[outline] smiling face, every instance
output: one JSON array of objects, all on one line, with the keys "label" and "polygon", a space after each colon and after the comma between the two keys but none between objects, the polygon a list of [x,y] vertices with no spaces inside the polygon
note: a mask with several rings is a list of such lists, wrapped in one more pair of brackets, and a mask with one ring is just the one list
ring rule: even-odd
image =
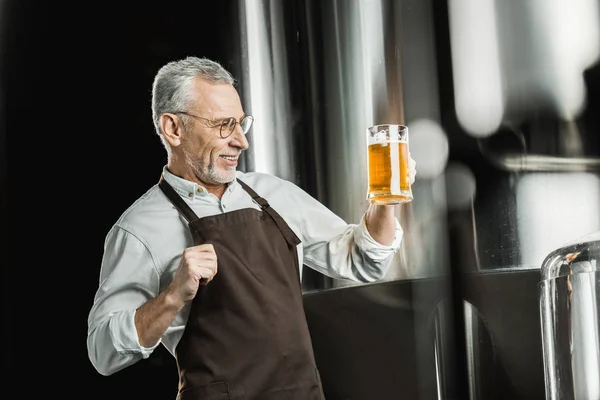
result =
[{"label": "smiling face", "polygon": [[184,114],[164,114],[161,118],[161,124],[166,138],[171,145],[172,153],[169,162],[168,167],[171,172],[184,178],[198,183],[217,195],[222,193],[225,189],[226,184],[234,180],[239,157],[242,151],[248,149],[248,142],[239,124],[235,125],[233,133],[228,137],[223,139],[220,134],[220,124],[223,119],[233,117],[239,121],[245,115],[237,92],[231,84],[211,84],[197,77],[192,84],[193,100],[187,111],[187,124],[183,124]]}]

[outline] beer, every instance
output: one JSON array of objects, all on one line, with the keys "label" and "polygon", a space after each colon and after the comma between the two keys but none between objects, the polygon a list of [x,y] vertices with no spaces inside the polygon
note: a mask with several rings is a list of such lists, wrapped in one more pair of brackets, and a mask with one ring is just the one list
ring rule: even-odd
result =
[{"label": "beer", "polygon": [[412,194],[410,182],[408,161],[409,156],[406,127],[399,126],[380,125],[369,129],[368,152],[368,200],[373,203],[382,204],[397,204],[412,201]]}]

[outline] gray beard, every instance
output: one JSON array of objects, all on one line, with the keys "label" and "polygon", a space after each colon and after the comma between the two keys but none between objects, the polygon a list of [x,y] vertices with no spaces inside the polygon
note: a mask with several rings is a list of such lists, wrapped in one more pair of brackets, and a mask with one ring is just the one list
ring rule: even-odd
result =
[{"label": "gray beard", "polygon": [[208,167],[206,171],[208,171],[206,175],[210,182],[213,183],[226,184],[232,182],[235,178],[235,170],[232,170],[232,173],[219,173],[216,168],[214,164],[211,163]]}]

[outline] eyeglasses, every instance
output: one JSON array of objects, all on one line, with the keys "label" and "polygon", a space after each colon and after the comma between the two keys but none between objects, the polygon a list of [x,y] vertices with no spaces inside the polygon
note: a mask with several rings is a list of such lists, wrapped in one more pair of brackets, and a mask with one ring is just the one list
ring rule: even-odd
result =
[{"label": "eyeglasses", "polygon": [[213,124],[209,127],[215,128],[219,127],[220,137],[224,139],[229,137],[233,132],[235,128],[236,124],[239,124],[243,131],[244,135],[248,132],[252,125],[254,120],[254,117],[250,115],[243,116],[239,121],[232,117],[226,118],[221,120],[215,124],[215,121],[210,119],[204,118],[196,115],[181,111],[177,112],[174,114],[183,114],[188,116],[206,121]]}]

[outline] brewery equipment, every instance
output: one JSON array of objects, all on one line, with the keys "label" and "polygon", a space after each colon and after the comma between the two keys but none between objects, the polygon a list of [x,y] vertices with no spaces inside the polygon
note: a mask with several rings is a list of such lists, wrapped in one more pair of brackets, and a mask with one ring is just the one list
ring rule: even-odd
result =
[{"label": "brewery equipment", "polygon": [[247,111],[260,116],[252,130],[244,168],[272,173],[296,182],[348,222],[357,223],[367,205],[367,161],[363,129],[379,123],[394,123],[409,126],[411,156],[416,160],[417,178],[411,189],[416,199],[397,208],[405,237],[384,282],[356,285],[304,271],[305,308],[327,399],[376,399],[543,400],[545,390],[538,288],[543,257],[566,240],[600,229],[600,151],[595,113],[598,99],[598,66],[598,0],[502,2],[471,0],[321,0],[269,1],[238,0],[241,57],[235,57]]},{"label": "brewery equipment", "polygon": [[600,231],[565,245],[549,254],[542,265],[539,289],[542,330],[545,386],[547,400],[561,400],[566,399],[581,400],[600,399]]}]

